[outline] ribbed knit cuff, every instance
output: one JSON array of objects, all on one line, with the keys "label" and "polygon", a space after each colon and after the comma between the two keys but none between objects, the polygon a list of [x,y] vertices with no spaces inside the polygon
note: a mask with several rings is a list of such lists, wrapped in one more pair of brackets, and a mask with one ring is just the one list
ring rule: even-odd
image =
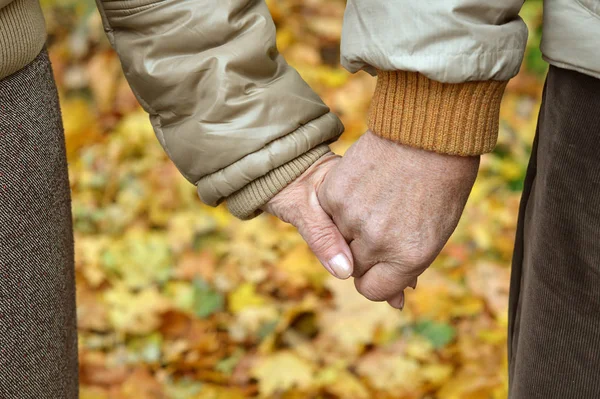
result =
[{"label": "ribbed knit cuff", "polygon": [[271,171],[265,175],[253,181],[231,195],[226,200],[228,209],[236,217],[243,220],[247,220],[257,216],[262,212],[259,208],[266,204],[273,197],[310,167],[315,162],[330,151],[328,144],[321,144],[289,162]]},{"label": "ribbed knit cuff", "polygon": [[45,43],[46,35],[44,18],[38,0],[14,0],[5,6],[0,8],[0,79],[20,70],[34,60],[41,51]]},{"label": "ribbed knit cuff", "polygon": [[502,97],[507,81],[489,81],[469,82],[453,84],[434,81],[419,73],[402,71],[378,71],[378,79],[369,114],[369,128],[377,135],[405,145],[446,154],[466,156],[478,155],[492,151],[497,141],[500,105]]}]

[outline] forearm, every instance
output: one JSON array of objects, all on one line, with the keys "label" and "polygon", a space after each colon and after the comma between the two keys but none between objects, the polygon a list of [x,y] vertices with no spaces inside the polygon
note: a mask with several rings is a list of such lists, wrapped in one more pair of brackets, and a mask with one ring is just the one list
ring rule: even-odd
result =
[{"label": "forearm", "polygon": [[465,155],[476,155],[491,151],[496,143],[500,103],[506,82],[518,72],[522,59],[527,37],[526,27],[517,15],[523,0],[509,0],[502,2],[491,0],[452,0],[436,2],[417,2],[406,0],[383,1],[349,0],[345,17],[342,44],[342,64],[352,72],[362,68],[379,76],[369,115],[369,126],[374,133],[402,144],[448,154]]},{"label": "forearm", "polygon": [[[275,27],[264,1],[253,0],[219,1],[173,0],[169,1],[147,0],[113,1],[97,0],[108,37],[118,53],[126,76],[138,100],[148,113],[159,141],[183,175],[197,187],[200,198],[209,205],[216,205],[272,171],[296,160],[320,145],[336,139],[343,129],[340,121],[277,52],[275,41]],[[242,213],[253,213],[247,206],[263,201],[262,196],[248,203]],[[291,177],[287,174],[284,179],[275,181],[278,187]]]}]

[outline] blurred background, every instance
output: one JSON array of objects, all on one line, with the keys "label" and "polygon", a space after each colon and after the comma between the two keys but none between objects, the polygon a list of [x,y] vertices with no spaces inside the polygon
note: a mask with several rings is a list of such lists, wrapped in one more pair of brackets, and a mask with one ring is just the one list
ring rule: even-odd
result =
[{"label": "blurred background", "polygon": [[[67,143],[75,228],[81,387],[81,399],[208,398],[395,398],[477,399],[507,397],[506,356],[507,301],[511,254],[521,188],[534,131],[546,67],[539,51],[542,0],[527,0],[521,14],[529,26],[530,41],[521,73],[509,84],[502,106],[499,144],[494,153],[483,157],[479,176],[460,225],[434,265],[420,279],[417,291],[407,290],[406,307],[402,313],[383,303],[371,303],[356,293],[352,281],[337,281],[327,274],[292,227],[264,215],[249,222],[240,222],[229,215],[224,207],[213,209],[200,204],[193,186],[181,177],[162,151],[145,114],[130,91],[105,35],[93,0],[42,0],[49,34],[49,49],[60,93]],[[376,80],[365,73],[351,75],[339,66],[339,45],[345,1],[341,0],[267,0],[277,26],[279,49],[346,125],[346,132],[332,148],[341,155],[366,129],[365,118]]]}]

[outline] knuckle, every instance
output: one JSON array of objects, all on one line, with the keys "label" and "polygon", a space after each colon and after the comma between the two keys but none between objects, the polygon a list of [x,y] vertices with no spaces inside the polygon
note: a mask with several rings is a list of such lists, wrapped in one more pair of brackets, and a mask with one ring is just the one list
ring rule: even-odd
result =
[{"label": "knuckle", "polygon": [[405,262],[415,268],[419,269],[428,267],[433,261],[437,255],[438,250],[433,246],[427,243],[414,243],[407,246],[403,251],[401,255]]},{"label": "knuckle", "polygon": [[326,199],[326,206],[328,213],[333,214],[339,214],[343,212],[346,208],[346,202],[341,195],[334,191],[328,191],[325,197]]},{"label": "knuckle", "polygon": [[384,250],[389,247],[393,248],[397,247],[397,243],[390,243],[391,236],[389,230],[383,226],[375,220],[364,220],[361,226],[362,235],[369,246],[373,251],[379,252]]},{"label": "knuckle", "polygon": [[327,251],[333,248],[336,244],[336,236],[331,228],[323,228],[322,226],[318,226],[314,225],[316,226],[311,226],[304,229],[303,235],[309,245],[315,251],[322,252]]}]

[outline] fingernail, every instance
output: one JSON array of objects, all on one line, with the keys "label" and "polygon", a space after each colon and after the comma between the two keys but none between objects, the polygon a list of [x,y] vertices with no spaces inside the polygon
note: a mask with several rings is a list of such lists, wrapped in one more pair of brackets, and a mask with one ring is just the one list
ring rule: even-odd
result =
[{"label": "fingernail", "polygon": [[403,292],[402,294],[400,305],[400,307],[399,307],[401,311],[403,310],[405,302],[405,297]]},{"label": "fingernail", "polygon": [[332,258],[329,262],[329,267],[332,269],[336,276],[342,279],[345,279],[351,276],[352,270],[350,263],[347,257],[343,254],[338,254]]}]

